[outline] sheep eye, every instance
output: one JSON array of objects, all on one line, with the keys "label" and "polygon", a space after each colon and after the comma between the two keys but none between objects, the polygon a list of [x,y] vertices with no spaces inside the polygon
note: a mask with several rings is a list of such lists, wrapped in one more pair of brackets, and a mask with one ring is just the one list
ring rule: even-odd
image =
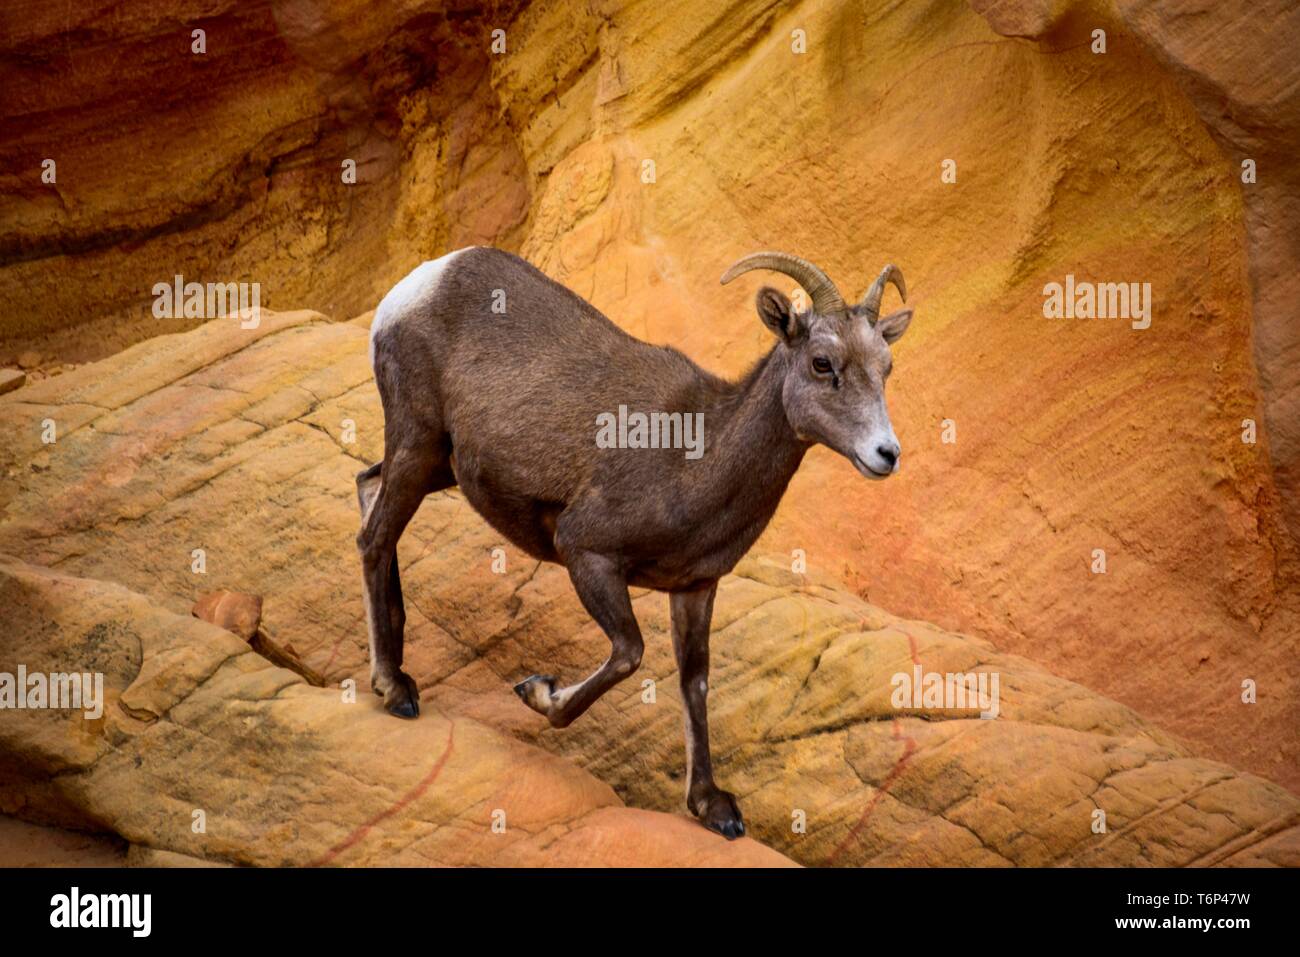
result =
[{"label": "sheep eye", "polygon": [[818,356],[813,359],[813,367],[814,371],[820,374],[830,373],[832,370],[832,364],[827,358]]}]

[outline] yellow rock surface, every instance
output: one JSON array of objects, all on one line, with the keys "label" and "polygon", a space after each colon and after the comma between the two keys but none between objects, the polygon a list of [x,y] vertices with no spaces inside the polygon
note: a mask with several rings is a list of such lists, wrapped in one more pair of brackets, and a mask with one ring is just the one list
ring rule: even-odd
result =
[{"label": "yellow rock surface", "polygon": [[20,662],[32,672],[77,668],[104,672],[106,708],[99,719],[87,720],[79,711],[15,711],[0,726],[0,748],[20,772],[0,785],[0,798],[20,813],[50,816],[57,810],[84,824],[106,825],[141,851],[131,863],[153,866],[197,861],[270,866],[348,865],[639,866],[783,866],[788,860],[748,839],[731,844],[680,818],[624,807],[608,786],[558,758],[493,732],[473,720],[428,713],[418,722],[394,722],[367,697],[349,705],[339,690],[311,688],[294,673],[273,666],[234,635],[207,623],[167,612],[116,585],[87,581],[3,559],[0,563],[0,594],[17,612],[0,667],[13,674]]},{"label": "yellow rock surface", "polygon": [[[750,840],[731,846],[684,815],[680,715],[664,596],[633,596],[648,645],[641,671],[570,728],[556,733],[511,694],[511,683],[539,670],[576,678],[605,656],[607,642],[582,610],[560,567],[534,563],[507,546],[504,574],[491,569],[499,540],[454,491],[429,497],[399,548],[408,612],[406,666],[423,688],[424,714],[412,723],[389,717],[369,691],[365,628],[353,539],[359,522],[352,477],[378,449],[380,408],[366,365],[366,327],[304,312],[267,315],[257,331],[219,320],[0,398],[0,416],[25,425],[0,453],[0,604],[12,610],[0,670],[102,670],[109,698],[102,720],[56,711],[7,712],[0,724],[0,754],[8,766],[0,811],[49,823],[105,825],[132,845],[208,861],[268,864],[784,863],[785,858]],[[1278,785],[1204,757],[1125,707],[980,640],[890,615],[839,586],[761,557],[750,557],[720,586],[712,645],[712,728],[720,781],[740,795],[752,835],[797,862],[818,865],[891,864],[1300,864],[1300,800]],[[237,636],[188,615],[196,593],[225,589],[263,595],[261,630],[329,684],[319,689],[257,655]],[[891,704],[895,674],[923,671],[998,674],[999,716]],[[339,687],[350,677],[360,690],[356,703],[344,703]],[[207,832],[191,831],[192,811],[205,810]],[[505,811],[506,834],[491,831],[493,811]],[[40,441],[42,422],[55,423],[57,442]],[[1105,811],[1106,831],[1094,832],[1095,811]]]}]

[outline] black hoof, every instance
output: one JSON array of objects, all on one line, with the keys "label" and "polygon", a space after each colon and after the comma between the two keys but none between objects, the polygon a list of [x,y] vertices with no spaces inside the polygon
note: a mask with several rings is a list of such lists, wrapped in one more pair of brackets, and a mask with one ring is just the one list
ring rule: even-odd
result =
[{"label": "black hoof", "polygon": [[729,840],[735,840],[745,835],[745,828],[743,822],[739,820],[729,820],[714,824],[710,824],[709,827]]},{"label": "black hoof", "polygon": [[555,691],[556,677],[548,675],[534,675],[514,686],[513,690],[525,704],[535,711],[547,716]]},{"label": "black hoof", "polygon": [[716,790],[701,802],[702,807],[698,814],[700,822],[707,828],[730,840],[734,840],[744,836],[746,832],[741,813],[733,795],[721,790]]},{"label": "black hoof", "polygon": [[390,704],[385,700],[385,709],[391,714],[398,717],[410,719],[418,717],[419,711],[418,705],[415,701],[408,700],[395,702]]},{"label": "black hoof", "polygon": [[414,680],[404,673],[399,672],[394,683],[384,695],[384,707],[389,713],[399,717],[411,719],[417,717],[419,713],[419,692]]}]

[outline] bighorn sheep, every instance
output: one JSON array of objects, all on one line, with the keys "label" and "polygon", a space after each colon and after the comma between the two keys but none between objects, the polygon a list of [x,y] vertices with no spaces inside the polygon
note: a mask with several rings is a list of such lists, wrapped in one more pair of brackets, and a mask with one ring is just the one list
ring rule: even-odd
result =
[{"label": "bighorn sheep", "polygon": [[[379,304],[371,329],[371,357],[385,415],[385,458],[356,478],[363,521],[357,541],[363,567],[373,688],[393,715],[415,717],[419,709],[418,687],[402,669],[404,613],[395,551],[398,540],[425,495],[458,484],[468,502],[500,533],[534,558],[564,564],[582,604],[613,644],[609,658],[585,680],[560,688],[549,675],[533,675],[514,687],[520,698],[557,728],[566,727],[639,665],[644,647],[627,589],[631,585],[667,592],[685,716],[688,808],[708,827],[732,839],[745,833],[739,806],[713,781],[706,714],[709,630],[716,587],[763,531],[808,448],[819,442],[847,457],[868,478],[883,479],[898,470],[900,450],[886,410],[883,390],[892,365],[889,346],[903,335],[912,317],[910,308],[878,317],[886,283],[907,298],[900,270],[887,265],[859,303],[848,306],[822,270],[796,256],[767,252],[743,257],[722,275],[723,284],[752,269],[776,270],[799,282],[811,299],[811,308],[799,313],[786,295],[768,286],[757,292],[757,314],[779,341],[743,378],[733,383],[714,376],[672,348],[649,345],[623,332],[591,305],[526,262],[501,250],[474,246],[421,265],[399,282]],[[704,415],[704,454],[693,458],[671,448],[603,449],[596,441],[597,422],[620,408]]]}]

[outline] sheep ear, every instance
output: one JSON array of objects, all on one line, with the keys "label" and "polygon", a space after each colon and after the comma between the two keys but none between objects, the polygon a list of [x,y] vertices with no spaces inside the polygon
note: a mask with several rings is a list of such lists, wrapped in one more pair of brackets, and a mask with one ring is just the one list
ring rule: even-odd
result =
[{"label": "sheep ear", "polygon": [[892,344],[903,336],[909,325],[914,311],[910,308],[903,308],[878,320],[875,324],[887,344]]},{"label": "sheep ear", "polygon": [[760,318],[767,327],[777,335],[787,341],[794,339],[797,334],[798,320],[790,299],[777,289],[765,285],[758,292],[756,298],[756,307]]}]

